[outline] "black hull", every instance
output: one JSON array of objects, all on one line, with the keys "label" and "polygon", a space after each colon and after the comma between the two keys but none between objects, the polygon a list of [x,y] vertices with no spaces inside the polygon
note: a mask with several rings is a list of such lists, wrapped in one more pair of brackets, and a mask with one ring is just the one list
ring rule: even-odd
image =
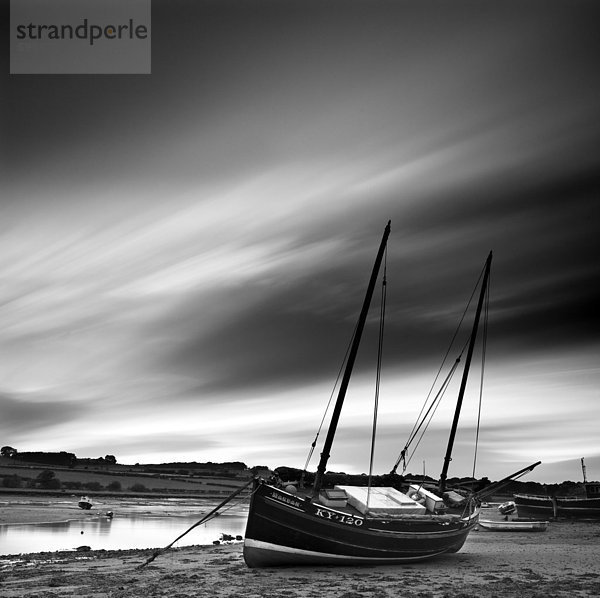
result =
[{"label": "black hull", "polygon": [[261,567],[315,565],[381,565],[399,564],[428,559],[442,554],[459,551],[471,530],[477,525],[478,511],[468,517],[433,515],[405,515],[392,519],[366,518],[360,515],[353,515],[317,504],[263,483],[256,483],[250,506],[244,546],[244,560],[249,567]]},{"label": "black hull", "polygon": [[579,519],[600,519],[600,498],[578,498],[558,497],[553,500],[552,498],[540,496],[520,495],[516,494],[514,497],[519,517],[553,517]]}]

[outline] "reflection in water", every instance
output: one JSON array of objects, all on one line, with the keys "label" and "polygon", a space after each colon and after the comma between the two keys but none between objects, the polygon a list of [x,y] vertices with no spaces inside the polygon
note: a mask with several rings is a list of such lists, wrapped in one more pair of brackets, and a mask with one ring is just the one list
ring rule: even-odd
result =
[{"label": "reflection in water", "polygon": [[[15,525],[0,525],[0,555],[50,551],[71,550],[83,545],[89,546],[94,550],[104,549],[111,550],[137,548],[153,548],[166,546],[200,519],[198,515],[190,516],[134,516],[116,514],[112,519],[102,516],[86,520],[77,520],[65,522]],[[211,544],[225,533],[233,536],[245,534],[246,515],[222,515],[194,529],[176,543],[174,547],[203,544]]]}]

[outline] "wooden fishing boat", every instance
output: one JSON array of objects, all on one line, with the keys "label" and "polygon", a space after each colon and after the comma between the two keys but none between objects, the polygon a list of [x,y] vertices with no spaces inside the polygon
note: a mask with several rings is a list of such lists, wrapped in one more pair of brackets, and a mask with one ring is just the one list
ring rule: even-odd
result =
[{"label": "wooden fishing boat", "polygon": [[[434,488],[426,488],[421,485],[400,485],[402,492],[394,484],[385,487],[340,485],[332,488],[325,488],[325,472],[338,422],[390,231],[389,222],[383,234],[347,359],[336,402],[312,488],[304,488],[302,483],[285,485],[276,480],[255,479],[251,496],[243,553],[246,564],[251,567],[311,565],[398,564],[417,561],[460,550],[469,534],[477,525],[480,510],[478,497],[475,493],[455,492],[446,487],[447,474],[468,374],[484,300],[487,295],[492,253],[488,256],[483,272],[480,294],[470,334],[462,379],[439,484]],[[397,479],[396,471],[400,458],[390,474],[390,479]],[[382,287],[382,298],[385,298],[385,278]]]},{"label": "wooden fishing boat", "polygon": [[583,486],[586,496],[544,496],[524,494],[515,494],[513,498],[516,505],[517,512],[520,517],[570,518],[571,519],[600,519],[600,483],[587,481],[584,459],[582,457],[581,462],[584,477]]},{"label": "wooden fishing boat", "polygon": [[538,517],[559,518],[582,519],[600,519],[600,497],[575,497],[545,496],[522,494],[515,494],[514,499],[518,515],[524,517]]},{"label": "wooden fishing boat", "polygon": [[479,519],[478,526],[482,529],[489,531],[502,532],[506,531],[515,532],[541,532],[546,531],[549,522],[545,521],[530,519],[516,519],[505,521],[487,520]]}]

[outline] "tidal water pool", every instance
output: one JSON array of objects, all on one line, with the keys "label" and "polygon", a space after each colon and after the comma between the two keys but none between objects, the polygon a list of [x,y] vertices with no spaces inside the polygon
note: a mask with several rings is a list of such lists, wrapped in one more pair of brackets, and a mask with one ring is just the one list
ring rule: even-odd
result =
[{"label": "tidal water pool", "polygon": [[[0,555],[66,550],[73,550],[81,546],[88,546],[93,550],[110,550],[163,547],[167,545],[201,519],[202,514],[168,515],[147,513],[115,512],[112,518],[101,513],[93,514],[87,519],[81,520],[75,519],[62,522],[0,525]],[[222,540],[223,534],[235,537],[244,535],[247,516],[247,512],[241,509],[218,516],[192,530],[173,546],[206,545]]]}]

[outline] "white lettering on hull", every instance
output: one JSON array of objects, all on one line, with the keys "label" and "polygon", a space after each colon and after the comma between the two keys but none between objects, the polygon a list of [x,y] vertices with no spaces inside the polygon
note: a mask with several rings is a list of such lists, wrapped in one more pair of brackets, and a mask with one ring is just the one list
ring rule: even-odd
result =
[{"label": "white lettering on hull", "polygon": [[359,527],[363,525],[364,520],[360,518],[353,517],[349,515],[333,511],[328,510],[321,507],[316,507],[316,515],[325,519],[339,523],[351,526]]},{"label": "white lettering on hull", "polygon": [[[315,506],[316,510],[315,512],[316,516],[333,522],[355,527],[361,527],[364,523],[364,519],[356,517],[340,512],[330,510],[320,506]],[[296,509],[306,512],[303,507],[303,503],[298,499],[276,491],[273,491],[268,498]]]}]

